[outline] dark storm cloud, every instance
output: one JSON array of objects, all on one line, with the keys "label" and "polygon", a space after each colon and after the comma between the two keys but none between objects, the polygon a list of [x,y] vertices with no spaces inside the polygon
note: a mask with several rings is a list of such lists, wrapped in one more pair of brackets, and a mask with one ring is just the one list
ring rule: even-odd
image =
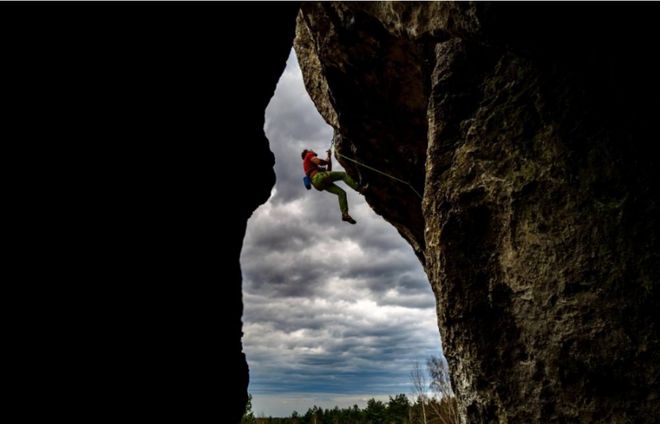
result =
[{"label": "dark storm cloud", "polygon": [[[424,315],[429,316],[423,311],[409,311],[404,308],[377,306],[368,302],[347,307],[342,311],[336,310],[330,302],[315,301],[299,302],[289,300],[269,311],[275,315],[290,310],[298,311],[295,315],[278,322],[254,324],[261,331],[253,331],[249,324],[246,330],[246,344],[255,343],[255,351],[248,354],[252,368],[252,385],[264,389],[282,390],[283,381],[289,382],[291,391],[303,390],[328,392],[330,386],[339,393],[371,393],[376,394],[386,392],[385,385],[394,382],[403,386],[408,385],[407,375],[413,363],[430,354],[437,354],[437,341],[428,336],[428,327],[432,326],[432,322],[425,322]],[[278,350],[270,350],[266,347],[277,343]],[[338,377],[344,386],[335,386]]]},{"label": "dark storm cloud", "polygon": [[411,249],[393,227],[372,211],[359,194],[339,183],[346,189],[351,212],[358,225],[342,223],[336,196],[314,190],[308,191],[303,187],[300,151],[309,147],[323,155],[332,135],[332,129],[324,123],[304,90],[299,69],[293,53],[267,112],[265,129],[275,156],[277,181],[269,202],[258,209],[250,219],[241,257],[245,308],[244,321],[244,347],[251,369],[250,393],[255,394],[255,410],[275,408],[276,399],[285,399],[279,407],[305,411],[310,405],[310,398],[299,394],[323,394],[328,402],[358,402],[359,395],[395,394],[409,392],[409,372],[415,362],[423,363],[429,355],[439,353],[440,346],[436,320],[434,298],[422,267]]}]

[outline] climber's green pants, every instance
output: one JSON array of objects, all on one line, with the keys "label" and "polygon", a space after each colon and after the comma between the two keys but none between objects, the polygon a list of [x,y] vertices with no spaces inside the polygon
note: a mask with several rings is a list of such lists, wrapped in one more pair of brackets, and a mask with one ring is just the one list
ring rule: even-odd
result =
[{"label": "climber's green pants", "polygon": [[348,213],[348,206],[346,192],[333,182],[341,180],[355,190],[359,189],[357,183],[348,175],[344,172],[317,172],[312,179],[312,183],[315,188],[320,191],[324,190],[337,195],[341,212],[344,214]]}]

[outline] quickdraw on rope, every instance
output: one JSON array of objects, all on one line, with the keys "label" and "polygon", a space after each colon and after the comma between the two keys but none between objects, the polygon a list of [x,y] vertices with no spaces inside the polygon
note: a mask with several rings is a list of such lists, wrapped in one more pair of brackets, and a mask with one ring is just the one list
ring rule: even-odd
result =
[{"label": "quickdraw on rope", "polygon": [[334,154],[339,158],[342,158],[375,172],[406,185],[410,187],[413,192],[421,199],[423,199],[423,197],[414,187],[410,182],[406,181],[387,173],[365,164],[353,158],[348,157],[339,153],[335,147],[335,142],[333,137],[331,144],[331,150],[334,150]]}]

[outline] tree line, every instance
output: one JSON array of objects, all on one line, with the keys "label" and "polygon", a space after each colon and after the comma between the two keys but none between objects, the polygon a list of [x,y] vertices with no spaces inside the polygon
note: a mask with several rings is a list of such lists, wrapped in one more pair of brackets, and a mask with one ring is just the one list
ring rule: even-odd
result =
[{"label": "tree line", "polygon": [[410,374],[413,391],[412,400],[404,394],[399,394],[394,397],[390,396],[387,402],[374,399],[369,399],[365,408],[360,408],[356,405],[343,409],[336,406],[330,410],[317,406],[310,407],[304,414],[294,411],[290,417],[279,418],[267,417],[255,417],[251,409],[251,395],[241,424],[454,424],[458,423],[457,404],[450,384],[447,366],[444,358],[430,357],[427,361],[425,369],[416,364]]}]

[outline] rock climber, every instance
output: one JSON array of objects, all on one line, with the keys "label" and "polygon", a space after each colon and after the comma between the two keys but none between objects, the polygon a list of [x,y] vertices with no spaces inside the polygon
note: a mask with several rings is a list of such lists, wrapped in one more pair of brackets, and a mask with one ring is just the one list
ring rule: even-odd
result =
[{"label": "rock climber", "polygon": [[312,185],[319,191],[325,190],[338,196],[339,205],[342,215],[342,220],[354,224],[357,222],[348,214],[348,205],[346,192],[333,182],[341,180],[358,192],[358,185],[349,175],[344,172],[332,172],[331,150],[327,150],[327,159],[321,159],[317,157],[317,153],[310,149],[306,149],[302,151],[303,167],[305,173],[311,180]]}]

